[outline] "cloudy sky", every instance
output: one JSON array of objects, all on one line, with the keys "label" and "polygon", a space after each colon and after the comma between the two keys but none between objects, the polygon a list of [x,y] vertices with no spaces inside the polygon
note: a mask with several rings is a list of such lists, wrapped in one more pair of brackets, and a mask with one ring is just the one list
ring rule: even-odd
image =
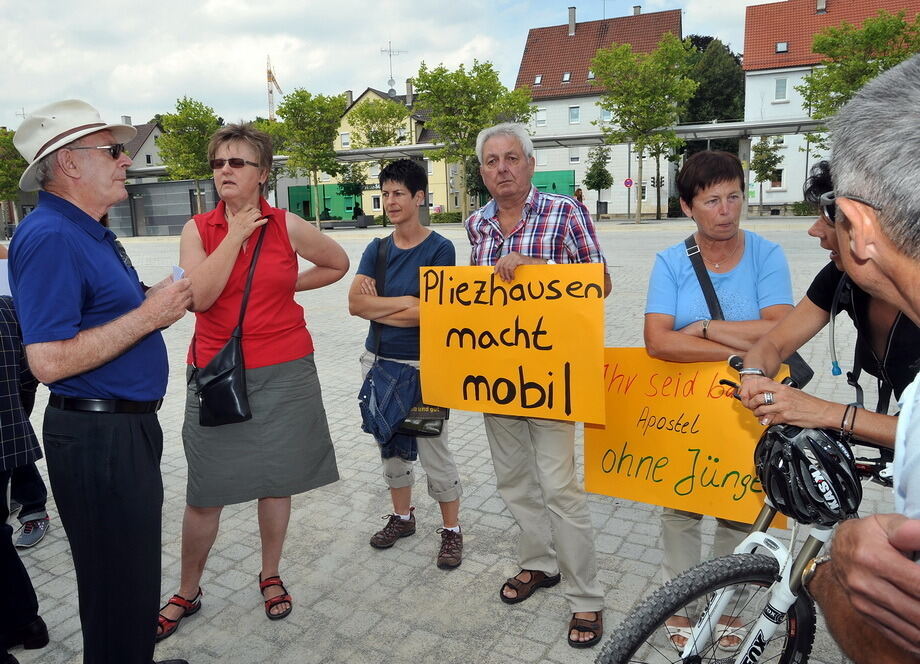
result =
[{"label": "cloudy sky", "polygon": [[717,36],[737,51],[743,50],[744,7],[768,0],[332,0],[165,0],[137,3],[126,0],[0,0],[0,126],[17,127],[25,113],[57,99],[77,97],[96,105],[107,120],[129,114],[135,124],[148,121],[155,113],[173,111],[178,97],[189,96],[204,102],[229,122],[267,115],[265,61],[270,56],[277,79],[285,93],[299,87],[314,93],[337,94],[350,88],[357,94],[368,86],[386,89],[389,76],[389,58],[380,52],[391,42],[394,50],[405,51],[392,59],[397,91],[404,92],[405,78],[413,76],[422,61],[454,67],[477,59],[492,61],[507,86],[514,84],[528,28],[567,23],[567,6],[575,4],[579,22],[632,14],[632,5],[641,3],[643,13],[683,7],[683,32]]}]

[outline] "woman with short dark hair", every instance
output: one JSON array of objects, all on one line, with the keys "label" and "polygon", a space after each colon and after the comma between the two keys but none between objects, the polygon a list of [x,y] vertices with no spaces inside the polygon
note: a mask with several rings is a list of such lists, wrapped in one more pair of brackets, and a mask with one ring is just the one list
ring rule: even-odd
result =
[{"label": "woman with short dark hair", "polygon": [[[285,210],[271,207],[264,198],[272,161],[271,137],[246,125],[225,125],[213,135],[207,151],[220,201],[213,211],[193,217],[184,227],[180,243],[180,263],[191,283],[196,324],[188,356],[188,386],[183,436],[188,468],[187,505],[183,522],[181,576],[179,590],[160,611],[157,641],[174,634],[181,620],[201,608],[200,581],[209,551],[217,535],[222,506],[258,499],[258,523],[262,546],[262,567],[258,578],[268,619],[285,618],[292,610],[292,601],[279,576],[279,564],[291,509],[291,496],[338,480],[338,474],[313,356],[313,341],[305,325],[303,308],[294,300],[295,293],[332,284],[346,274],[350,262],[342,247],[300,217]],[[226,343],[238,321],[243,293],[260,234],[264,235],[256,264],[242,332],[247,390],[252,420],[208,428],[199,423],[199,401],[192,378],[195,367],[204,368]],[[298,256],[313,264],[299,272]]]},{"label": "woman with short dark hair", "polygon": [[[740,218],[745,201],[743,171],[738,157],[722,151],[704,151],[689,157],[678,175],[677,184],[682,209],[696,224],[697,230],[689,241],[679,243],[657,254],[649,283],[644,330],[646,349],[652,357],[674,362],[725,361],[730,355],[744,353],[792,309],[791,278],[782,248],[752,232],[740,230]],[[700,514],[666,508],[661,517],[664,554],[661,571],[666,581],[701,562]],[[718,518],[713,549],[714,556],[728,555],[744,536],[748,525]],[[723,311],[724,320],[714,320],[690,257],[695,252],[701,259]],[[745,634],[730,616],[719,617],[718,646],[729,651],[738,650]],[[668,622],[673,647],[681,651],[690,635],[690,620],[684,615],[674,615]]]}]

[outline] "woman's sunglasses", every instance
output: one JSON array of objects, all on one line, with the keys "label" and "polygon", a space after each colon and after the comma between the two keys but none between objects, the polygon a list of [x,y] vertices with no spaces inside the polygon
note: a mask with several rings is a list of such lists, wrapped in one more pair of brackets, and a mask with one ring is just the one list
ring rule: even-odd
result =
[{"label": "woman's sunglasses", "polygon": [[223,168],[225,164],[229,164],[231,168],[238,169],[243,168],[246,164],[258,168],[260,164],[239,158],[234,158],[224,159],[220,158],[218,159],[211,159],[209,163],[213,170],[219,170]]},{"label": "woman's sunglasses", "polygon": [[834,226],[836,222],[836,197],[845,198],[862,203],[876,210],[880,210],[879,206],[862,198],[853,195],[845,194],[838,194],[833,190],[822,194],[819,200],[819,206],[822,213],[830,226]]},{"label": "woman's sunglasses", "polygon": [[126,152],[124,143],[115,143],[117,144],[94,146],[78,146],[66,148],[70,150],[79,150],[92,149],[107,150],[113,159],[113,160],[117,160],[121,154]]}]

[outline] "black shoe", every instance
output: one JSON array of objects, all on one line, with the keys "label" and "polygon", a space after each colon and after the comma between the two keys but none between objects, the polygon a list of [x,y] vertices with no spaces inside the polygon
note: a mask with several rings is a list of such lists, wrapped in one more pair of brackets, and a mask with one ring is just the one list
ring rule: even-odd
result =
[{"label": "black shoe", "polygon": [[[49,643],[49,638],[46,625],[41,617],[36,617],[33,621],[8,636],[5,644],[1,644],[7,649],[21,646],[25,649],[37,649],[45,647]],[[6,661],[0,660],[0,664],[7,664]],[[10,660],[12,663],[16,660]]]},{"label": "black shoe", "polygon": [[[153,662],[152,664],[189,664],[187,660],[183,659],[170,659],[168,660],[161,660]],[[1,662],[0,664],[7,664]]]}]

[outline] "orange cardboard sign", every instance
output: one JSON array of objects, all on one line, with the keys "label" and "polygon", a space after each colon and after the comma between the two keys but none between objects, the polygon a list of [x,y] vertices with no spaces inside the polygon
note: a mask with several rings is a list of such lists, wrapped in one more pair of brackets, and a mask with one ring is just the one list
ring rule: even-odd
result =
[{"label": "orange cardboard sign", "polygon": [[[751,412],[732,396],[733,389],[719,384],[720,379],[738,380],[738,375],[723,362],[673,363],[650,358],[644,348],[606,348],[605,352],[604,385],[607,418],[606,425],[585,427],[585,482],[587,491],[750,523],[754,520],[762,506],[764,494],[754,468],[753,451],[763,429]],[[789,374],[784,367],[782,377]]]},{"label": "orange cardboard sign", "polygon": [[562,265],[528,265],[517,267],[514,282],[503,282],[491,267],[420,267],[420,354],[423,397],[426,403],[467,410],[499,414],[600,423],[604,422],[603,366],[604,318],[603,271],[602,264],[570,264]]}]

